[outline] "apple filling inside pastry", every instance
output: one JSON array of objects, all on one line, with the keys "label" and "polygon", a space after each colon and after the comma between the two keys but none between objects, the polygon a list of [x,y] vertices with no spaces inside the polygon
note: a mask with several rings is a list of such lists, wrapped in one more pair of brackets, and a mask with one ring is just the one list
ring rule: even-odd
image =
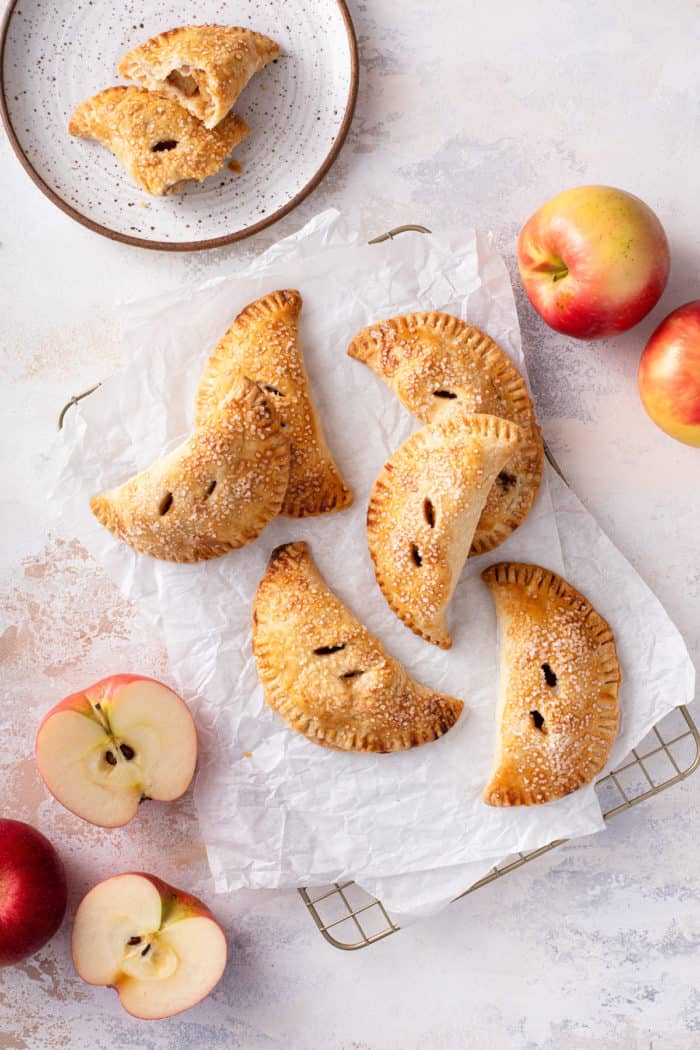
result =
[{"label": "apple filling inside pastry", "polygon": [[241,27],[203,25],[199,26],[185,26],[159,34],[128,52],[121,60],[118,68],[120,75],[151,90],[163,92],[187,110],[210,130],[218,126],[227,116],[252,77],[279,56],[279,47],[274,41],[260,33]]},{"label": "apple filling inside pastry", "polygon": [[192,71],[189,66],[185,65],[179,69],[175,69],[167,76],[166,81],[173,89],[188,98],[195,96],[200,93],[200,88],[197,77],[197,73],[201,75],[202,70]]}]

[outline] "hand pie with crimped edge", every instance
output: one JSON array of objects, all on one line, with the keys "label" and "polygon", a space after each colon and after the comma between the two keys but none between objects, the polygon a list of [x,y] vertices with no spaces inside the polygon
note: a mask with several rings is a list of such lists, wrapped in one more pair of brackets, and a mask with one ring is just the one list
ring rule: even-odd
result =
[{"label": "hand pie with crimped edge", "polygon": [[143,553],[172,562],[197,562],[219,557],[254,540],[279,511],[287,488],[290,455],[288,444],[273,408],[255,384],[240,376],[221,404],[204,425],[197,427],[187,441],[168,455],[117,488],[92,498],[90,505],[95,517],[121,540]]},{"label": "hand pie with crimped edge", "polygon": [[582,595],[557,574],[535,565],[502,562],[489,568],[481,575],[494,599],[500,632],[501,674],[499,697],[499,738],[493,772],[482,797],[491,806],[532,805],[556,800],[587,784],[604,768],[617,734],[619,721],[618,693],[622,675],[611,628]]},{"label": "hand pie with crimped edge", "polygon": [[209,130],[171,98],[139,87],[115,86],[103,91],[79,105],[72,114],[68,129],[71,135],[97,140],[112,152],[124,166],[136,183],[149,193],[158,196],[177,191],[188,180],[201,181],[220,170],[233,149],[249,132],[248,124],[241,118],[232,114],[213,130]]},{"label": "hand pie with crimped edge", "polygon": [[330,590],[318,572],[304,541],[276,547],[257,590],[253,614],[253,649],[266,701],[291,727],[315,743],[338,750],[383,753],[411,748],[437,739],[455,724],[464,706],[462,701],[434,691],[412,680],[403,668]]},{"label": "hand pie with crimped edge", "polygon": [[237,317],[215,349],[205,367],[196,396],[195,415],[197,421],[203,421],[225,393],[236,375],[244,374],[257,383],[274,404],[292,448],[289,485],[280,513],[296,518],[343,510],[352,504],[352,493],[339,473],[325,439],[321,422],[313,401],[300,345],[298,327],[303,298],[297,290],[284,290],[274,292],[248,305]]},{"label": "hand pie with crimped edge", "polygon": [[445,313],[431,312],[399,316],[371,325],[356,336],[347,351],[350,356],[366,364],[395,391],[406,408],[424,422],[430,422],[454,411],[491,414],[517,423],[524,430],[524,439],[508,467],[499,474],[489,494],[473,539],[471,554],[476,555],[497,547],[524,521],[538,494],[543,466],[543,443],[526,383],[510,359],[489,336],[458,318]]},{"label": "hand pie with crimped edge", "polygon": [[211,130],[225,118],[253,75],[279,56],[279,46],[268,37],[247,28],[213,25],[179,27],[159,34],[129,52],[121,59],[118,69],[120,76],[143,85],[147,88],[165,92]]},{"label": "hand pie with crimped edge", "polygon": [[446,621],[446,610],[470,550],[479,518],[495,478],[516,454],[523,433],[517,425],[490,415],[462,415],[455,411],[411,435],[388,460],[374,484],[367,514],[368,543],[380,589],[393,611],[412,631],[439,647],[449,648],[452,643]]}]

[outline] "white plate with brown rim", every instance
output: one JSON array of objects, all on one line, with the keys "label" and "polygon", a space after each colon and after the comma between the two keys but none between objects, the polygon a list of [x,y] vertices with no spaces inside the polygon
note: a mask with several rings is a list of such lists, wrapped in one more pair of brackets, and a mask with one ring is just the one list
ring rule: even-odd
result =
[{"label": "white plate with brown rim", "polygon": [[[0,106],[7,134],[26,172],[51,201],[80,223],[108,237],[147,248],[187,251],[221,246],[257,232],[288,213],[317,186],[337,156],[351,123],[357,89],[358,67],[355,34],[344,0],[201,0],[196,6],[183,0],[125,0],[118,4],[93,0],[11,0],[0,34]],[[246,26],[270,36],[280,44],[280,58],[253,77],[234,108],[251,126],[251,134],[234,149],[235,162],[201,184],[189,183],[178,195],[151,197],[133,183],[116,158],[99,143],[71,137],[66,128],[74,106],[104,88],[121,82],[115,70],[123,53],[161,31],[181,25],[206,23]]]}]

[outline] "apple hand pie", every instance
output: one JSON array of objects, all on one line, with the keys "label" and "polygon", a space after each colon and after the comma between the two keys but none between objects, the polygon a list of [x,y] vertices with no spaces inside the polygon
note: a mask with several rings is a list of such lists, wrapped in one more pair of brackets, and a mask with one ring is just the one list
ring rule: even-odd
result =
[{"label": "apple hand pie", "polygon": [[290,449],[273,408],[256,385],[242,376],[233,384],[226,398],[204,424],[196,429],[184,444],[121,486],[92,498],[90,506],[96,518],[119,538],[138,551],[160,559],[177,562],[197,562],[219,557],[254,540],[279,511],[288,485]]},{"label": "apple hand pie", "polygon": [[136,183],[149,193],[158,196],[178,191],[187,180],[201,181],[220,170],[233,149],[249,132],[247,124],[239,116],[231,115],[213,130],[208,130],[193,116],[167,96],[138,87],[114,86],[103,91],[79,105],[72,114],[68,129],[71,135],[99,141],[119,159]]},{"label": "apple hand pie", "polygon": [[291,446],[291,461],[289,485],[280,513],[296,518],[343,510],[352,504],[352,493],[339,473],[326,442],[321,422],[313,402],[299,339],[298,324],[303,300],[297,290],[285,290],[272,293],[250,304],[240,313],[217,346],[205,367],[196,396],[195,417],[198,422],[205,420],[238,375],[244,374],[258,384],[274,405]]},{"label": "apple hand pie", "polygon": [[412,680],[399,662],[391,658],[377,639],[352,614],[322,580],[305,543],[299,542],[278,547],[273,553],[255,597],[253,616],[253,649],[267,702],[291,727],[315,743],[340,750],[364,752],[388,752],[411,748],[435,740],[454,726],[464,706],[462,701],[438,693]]},{"label": "apple hand pie", "polygon": [[493,340],[478,329],[451,315],[433,312],[400,316],[371,325],[356,336],[347,351],[350,356],[366,364],[391,387],[406,407],[423,422],[430,422],[454,411],[491,414],[517,423],[524,432],[524,439],[508,465],[497,477],[490,491],[472,542],[471,555],[483,553],[497,547],[524,521],[538,494],[543,466],[543,445],[533,406],[525,381],[509,358]]},{"label": "apple hand pie", "polygon": [[519,427],[513,423],[488,415],[464,415],[454,412],[429,424],[409,437],[386,462],[373,487],[367,515],[368,543],[380,589],[393,611],[415,633],[443,649],[453,644],[446,623],[447,608],[472,544],[474,532],[494,479],[515,454],[522,436]]},{"label": "apple hand pie", "polygon": [[209,128],[215,128],[230,110],[252,76],[279,56],[279,46],[267,36],[234,26],[183,26],[160,33],[124,56],[119,64],[119,75],[153,90],[165,92]]},{"label": "apple hand pie", "polygon": [[484,802],[494,806],[532,805],[557,800],[590,782],[604,767],[617,734],[619,719],[618,694],[621,676],[612,629],[583,596],[557,574],[534,565],[500,562],[481,574],[494,599],[501,638],[501,676],[499,696],[499,740],[492,776],[484,792]]}]

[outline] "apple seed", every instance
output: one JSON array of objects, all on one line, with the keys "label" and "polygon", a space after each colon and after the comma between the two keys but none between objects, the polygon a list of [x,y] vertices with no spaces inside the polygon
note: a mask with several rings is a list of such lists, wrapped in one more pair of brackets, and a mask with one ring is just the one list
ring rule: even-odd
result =
[{"label": "apple seed", "polygon": [[116,766],[117,762],[117,758],[111,750],[107,750],[105,754],[105,761],[112,766]]},{"label": "apple seed", "polygon": [[125,759],[129,761],[134,758],[135,754],[134,750],[127,744],[121,743],[120,748],[121,752]]},{"label": "apple seed", "polygon": [[130,946],[137,945],[141,943],[142,938],[137,935],[130,937],[127,943]]}]

